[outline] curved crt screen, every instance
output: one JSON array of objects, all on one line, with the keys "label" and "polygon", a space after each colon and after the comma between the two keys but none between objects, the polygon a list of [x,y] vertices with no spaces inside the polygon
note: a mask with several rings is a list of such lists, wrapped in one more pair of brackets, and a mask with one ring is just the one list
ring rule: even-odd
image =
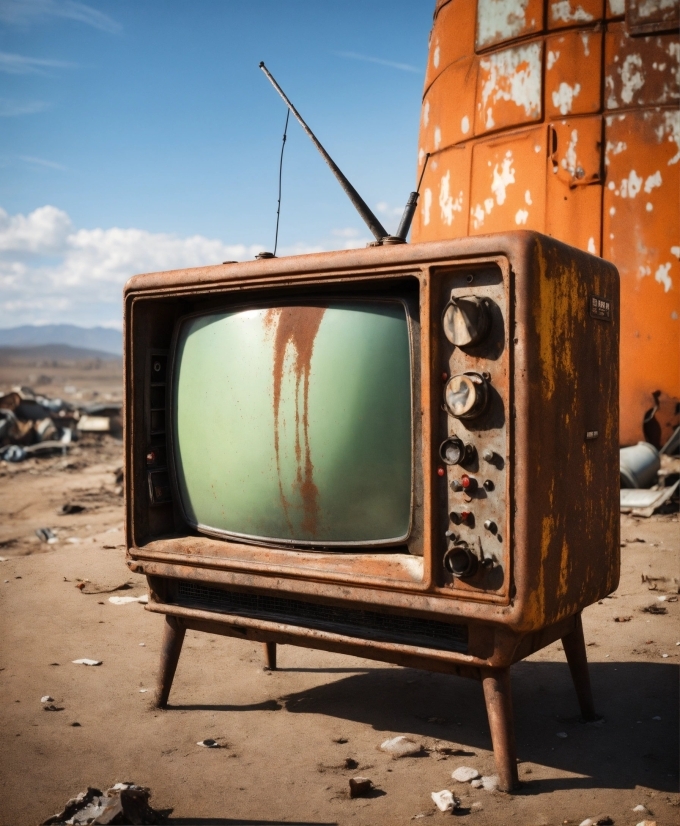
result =
[{"label": "curved crt screen", "polygon": [[208,532],[277,541],[314,544],[387,543],[405,539],[410,530],[412,465],[410,340],[406,309],[400,301],[333,301],[323,305],[286,305],[244,309],[190,317],[181,322],[175,351],[172,391],[173,456],[180,498],[188,521]]}]

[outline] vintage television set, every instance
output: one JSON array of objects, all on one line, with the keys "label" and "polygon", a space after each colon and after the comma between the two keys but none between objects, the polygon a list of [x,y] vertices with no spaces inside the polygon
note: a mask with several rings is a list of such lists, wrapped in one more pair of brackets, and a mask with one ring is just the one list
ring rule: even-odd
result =
[{"label": "vintage television set", "polygon": [[277,643],[306,646],[476,678],[482,681],[502,789],[517,785],[509,674],[510,665],[561,638],[584,717],[594,717],[580,613],[616,588],[619,573],[618,456],[618,274],[612,264],[536,233],[522,232],[413,245],[385,243],[359,250],[260,260],[136,276],[125,287],[125,413],[127,565],[149,579],[149,610],[165,616],[165,634],[157,701],[166,705],[186,628],[263,642],[273,668]]}]

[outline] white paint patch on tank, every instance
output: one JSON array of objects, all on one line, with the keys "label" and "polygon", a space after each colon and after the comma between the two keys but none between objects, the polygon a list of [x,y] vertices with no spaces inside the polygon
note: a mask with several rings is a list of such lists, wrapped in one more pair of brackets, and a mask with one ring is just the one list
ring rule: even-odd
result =
[{"label": "white paint patch on tank", "polygon": [[532,201],[531,194],[529,190],[525,190],[525,201],[527,205],[532,205]]},{"label": "white paint patch on tank", "polygon": [[641,190],[643,183],[643,178],[637,175],[636,170],[631,170],[628,177],[623,179],[620,186],[620,196],[623,198],[627,198],[634,199]]},{"label": "white paint patch on tank", "polygon": [[564,115],[568,114],[572,109],[574,99],[579,95],[581,88],[580,84],[576,83],[573,87],[565,82],[561,82],[557,90],[552,92],[552,101],[554,106],[559,109],[560,113]]},{"label": "white paint patch on tank", "polygon": [[614,190],[616,185],[615,184],[612,180],[608,184],[608,188],[610,191]]},{"label": "white paint patch on tank", "polygon": [[577,171],[577,157],[576,148],[578,141],[578,132],[575,128],[571,133],[570,140],[566,150],[565,155],[562,159],[561,164],[562,168],[566,170],[572,177],[576,177]]},{"label": "white paint patch on tank", "polygon": [[423,223],[426,227],[430,222],[430,215],[432,200],[432,193],[430,188],[426,188],[424,192],[422,212],[423,218]]},{"label": "white paint patch on tank", "polygon": [[680,246],[672,246],[670,249],[671,253],[677,257],[680,261]]},{"label": "white paint patch on tank", "polygon": [[515,218],[515,223],[518,225],[525,225],[529,214],[527,210],[521,209],[516,212]]},{"label": "white paint patch on tank", "polygon": [[605,152],[607,156],[610,154],[615,155],[619,154],[627,149],[627,144],[623,141],[619,141],[614,143],[607,141],[605,149]]},{"label": "white paint patch on tank", "polygon": [[673,165],[680,161],[680,111],[675,110],[664,112],[664,124],[660,129],[661,134],[657,133],[660,142],[665,134],[668,141],[675,143],[677,151],[675,155],[668,161],[668,165]]},{"label": "white paint patch on tank", "polygon": [[547,69],[551,70],[559,58],[560,56],[560,51],[555,51],[549,50],[547,56]]},{"label": "white paint patch on tank", "polygon": [[671,41],[668,46],[668,50],[667,51],[670,57],[679,60],[680,58],[680,41]]},{"label": "white paint patch on tank", "polygon": [[646,211],[651,212],[653,209],[653,205],[651,202],[647,202],[646,207]]},{"label": "white paint patch on tank", "polygon": [[439,203],[441,210],[442,221],[446,222],[449,226],[453,223],[455,212],[462,212],[462,207],[464,196],[462,189],[455,201],[450,193],[450,171],[447,171],[446,175],[442,177],[440,186]]},{"label": "white paint patch on tank", "polygon": [[613,205],[609,210],[609,214],[610,216],[614,216],[616,212],[616,209]]},{"label": "white paint patch on tank", "polygon": [[648,176],[645,181],[644,188],[644,192],[650,194],[655,187],[660,187],[662,183],[662,179],[660,171],[658,171],[653,175]]},{"label": "white paint patch on tank", "polygon": [[422,147],[419,149],[418,158],[418,163],[420,167],[423,163],[425,155],[425,151]]},{"label": "white paint patch on tank", "polygon": [[434,146],[435,150],[440,148],[441,143],[441,131],[439,127],[436,127],[434,131]]},{"label": "white paint patch on tank", "polygon": [[608,0],[608,4],[611,15],[621,15],[625,14],[625,6],[626,0]]},{"label": "white paint patch on tank", "polygon": [[638,268],[638,273],[640,278],[643,278],[648,276],[651,275],[651,268],[648,266],[644,265],[640,265]]},{"label": "white paint patch on tank", "polygon": [[582,32],[580,36],[582,41],[584,52],[584,56],[590,56],[589,41],[589,34],[586,32]]},{"label": "white paint patch on tank", "polygon": [[521,34],[526,25],[526,10],[529,0],[478,0],[477,9],[477,43],[479,47],[500,41],[509,40]]},{"label": "white paint patch on tank", "polygon": [[480,61],[480,67],[486,74],[486,80],[482,87],[480,108],[486,113],[486,125],[488,129],[494,125],[493,112],[493,105],[501,101],[513,102],[523,110],[528,119],[540,116],[542,85],[541,58],[541,43],[533,43],[528,45],[516,47],[492,54]]},{"label": "white paint patch on tank", "polygon": [[476,229],[483,225],[485,217],[485,212],[481,205],[477,204],[472,211],[471,209],[471,214],[473,217],[473,227]]},{"label": "white paint patch on tank", "polygon": [[632,104],[635,93],[644,86],[645,81],[642,57],[638,54],[631,54],[626,57],[621,69],[621,81],[622,83],[621,96],[622,101],[627,104]]},{"label": "white paint patch on tank", "polygon": [[671,267],[671,262],[659,266],[654,276],[656,281],[664,286],[664,292],[668,292],[672,286],[672,281],[669,275],[669,271]]},{"label": "white paint patch on tank", "polygon": [[590,237],[588,241],[587,247],[587,251],[592,254],[597,254],[594,238]]},{"label": "white paint patch on tank", "polygon": [[493,198],[488,198],[484,200],[484,207],[487,214],[490,214],[494,206],[494,202]]},{"label": "white paint patch on tank", "polygon": [[423,123],[426,128],[429,123],[429,116],[430,104],[428,99],[423,106]]},{"label": "white paint patch on tank", "polygon": [[463,117],[461,121],[461,130],[463,134],[467,134],[469,131],[470,127],[470,123],[469,119],[467,115],[463,116]]},{"label": "white paint patch on tank", "polygon": [[434,50],[433,55],[433,64],[435,68],[439,68],[440,58],[440,48],[438,44],[437,45]]},{"label": "white paint patch on tank", "polygon": [[512,166],[513,160],[511,151],[508,151],[500,166],[497,163],[494,168],[491,189],[495,196],[496,202],[499,206],[505,202],[506,196],[506,190],[509,185],[515,183],[515,172]]},{"label": "white paint patch on tank", "polygon": [[553,21],[558,21],[566,23],[573,22],[588,22],[593,20],[593,16],[584,10],[580,5],[573,9],[570,0],[559,0],[552,3],[552,17]]}]

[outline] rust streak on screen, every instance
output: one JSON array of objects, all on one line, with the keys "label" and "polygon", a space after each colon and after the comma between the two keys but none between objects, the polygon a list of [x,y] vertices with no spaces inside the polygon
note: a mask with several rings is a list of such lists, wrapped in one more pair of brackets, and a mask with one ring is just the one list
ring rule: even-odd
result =
[{"label": "rust streak on screen", "polygon": [[280,491],[285,514],[293,535],[293,531],[289,516],[289,504],[283,492],[280,467],[280,414],[281,392],[284,375],[286,353],[289,345],[293,348],[293,369],[295,376],[295,447],[296,475],[295,484],[301,495],[303,511],[302,530],[312,536],[316,535],[318,524],[318,490],[313,479],[314,469],[310,452],[308,407],[309,399],[309,382],[314,344],[326,308],[318,306],[285,306],[268,310],[265,316],[265,325],[269,330],[275,327],[273,373],[274,440]]}]

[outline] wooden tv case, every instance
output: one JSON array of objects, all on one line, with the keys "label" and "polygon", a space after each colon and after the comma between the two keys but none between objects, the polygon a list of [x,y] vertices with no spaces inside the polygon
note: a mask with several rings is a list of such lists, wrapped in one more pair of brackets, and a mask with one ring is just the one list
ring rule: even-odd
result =
[{"label": "wooden tv case", "polygon": [[[581,620],[581,610],[615,590],[619,578],[618,449],[618,273],[609,263],[541,235],[521,232],[414,245],[398,245],[224,265],[136,276],[125,285],[125,472],[127,563],[131,571],[147,575],[150,592],[148,610],[166,615],[157,702],[166,705],[187,628],[265,643],[269,667],[276,668],[276,643],[316,648],[478,679],[482,682],[501,788],[509,791],[518,785],[510,691],[510,665],[561,638],[584,718],[595,718]],[[167,358],[176,321],[189,312],[246,303],[384,292],[409,289],[417,297],[418,317],[413,338],[414,410],[414,528],[408,547],[385,553],[267,547],[201,535],[184,524],[167,466],[162,383],[152,381],[154,369],[168,371]],[[493,305],[491,334],[472,348],[453,347],[443,333],[442,314],[452,294],[482,297]],[[453,419],[441,402],[450,376],[471,371],[485,376],[493,401],[478,420]],[[461,542],[482,558],[474,577],[455,578],[444,564],[447,553]],[[463,466],[444,464],[439,453],[441,442],[455,433],[474,448]],[[464,472],[480,482],[476,492],[453,490]],[[472,511],[474,519],[452,519]]]}]

